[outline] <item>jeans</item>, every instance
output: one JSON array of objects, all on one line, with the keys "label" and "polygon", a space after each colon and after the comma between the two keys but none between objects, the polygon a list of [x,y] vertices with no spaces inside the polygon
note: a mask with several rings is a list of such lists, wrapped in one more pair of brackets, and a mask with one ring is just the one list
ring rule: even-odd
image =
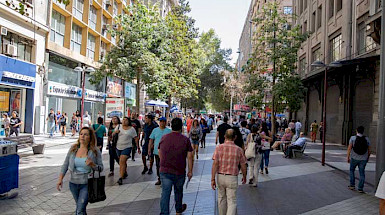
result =
[{"label": "jeans", "polygon": [[286,156],[290,157],[291,159],[293,155],[292,154],[292,150],[295,149],[302,149],[302,147],[297,145],[291,145],[287,148],[286,152]]},{"label": "jeans", "polygon": [[162,191],[160,203],[161,210],[161,214],[168,215],[170,214],[170,208],[169,210],[170,201],[170,197],[172,189],[172,187],[174,187],[174,191],[175,201],[176,202],[175,207],[177,213],[182,211],[183,188],[183,187],[185,180],[185,175],[179,175],[164,173],[160,173],[160,177],[162,186]]},{"label": "jeans", "polygon": [[355,172],[356,166],[358,166],[360,177],[359,181],[358,190],[363,190],[365,179],[365,169],[367,162],[367,160],[359,160],[351,159],[350,164],[350,186],[355,186]]},{"label": "jeans", "polygon": [[119,165],[119,159],[116,153],[116,149],[114,146],[113,148],[111,144],[109,144],[109,156],[110,154],[109,158],[110,168],[110,172],[114,172],[114,161],[116,161]]},{"label": "jeans", "polygon": [[155,156],[156,170],[158,178],[159,181],[160,179],[160,171],[159,173],[160,167],[160,159],[159,155],[153,155]]},{"label": "jeans", "polygon": [[299,137],[300,137],[300,133],[301,129],[296,129],[296,136]]},{"label": "jeans", "polygon": [[261,156],[262,154],[261,159],[260,168],[262,171],[265,165],[267,169],[267,166],[268,168],[269,162],[270,149],[268,150],[263,150],[263,154],[262,152]]},{"label": "jeans", "polygon": [[48,124],[48,128],[49,136],[52,137],[54,132],[55,132],[56,125],[53,121],[53,123],[49,122]]},{"label": "jeans", "polygon": [[88,185],[86,184],[74,184],[70,182],[69,183],[69,187],[72,194],[76,203],[76,209],[75,214],[78,215],[86,215],[86,207],[88,203]]}]

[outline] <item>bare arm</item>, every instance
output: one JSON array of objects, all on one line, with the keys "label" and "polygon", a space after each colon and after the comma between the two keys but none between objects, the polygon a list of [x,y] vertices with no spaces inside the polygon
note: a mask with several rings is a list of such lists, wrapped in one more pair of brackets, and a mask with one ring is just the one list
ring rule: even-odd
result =
[{"label": "bare arm", "polygon": [[218,167],[218,162],[219,161],[215,160],[213,162],[211,174],[212,174],[211,181],[211,185],[213,190],[217,189],[216,188],[216,184],[215,179]]},{"label": "bare arm", "polygon": [[218,143],[219,133],[220,132],[216,132],[216,136],[215,143],[216,145]]},{"label": "bare arm", "polygon": [[352,148],[352,144],[349,143],[349,145],[347,151],[347,162],[350,163],[350,156]]},{"label": "bare arm", "polygon": [[[154,140],[150,138],[149,142],[149,146],[148,146],[150,150],[149,151],[150,154],[152,149],[153,149],[154,145]],[[139,147],[138,146],[138,148],[139,148]]]},{"label": "bare arm", "polygon": [[189,181],[192,177],[193,163],[193,156],[192,152],[188,152],[187,159],[188,157],[188,172],[187,177],[188,175]]}]

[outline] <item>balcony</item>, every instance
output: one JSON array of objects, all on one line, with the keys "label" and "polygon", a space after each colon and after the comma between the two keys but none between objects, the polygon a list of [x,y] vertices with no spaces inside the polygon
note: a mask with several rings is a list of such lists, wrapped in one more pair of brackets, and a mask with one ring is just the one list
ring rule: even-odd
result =
[{"label": "balcony", "polygon": [[34,17],[33,10],[33,0],[0,0],[0,3],[7,5],[7,6],[13,10],[14,10],[27,17],[33,18]]}]

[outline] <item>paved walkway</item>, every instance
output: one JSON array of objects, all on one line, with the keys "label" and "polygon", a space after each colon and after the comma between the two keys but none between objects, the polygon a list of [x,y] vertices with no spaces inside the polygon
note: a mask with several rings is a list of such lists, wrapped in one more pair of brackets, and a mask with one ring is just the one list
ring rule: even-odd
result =
[{"label": "paved walkway", "polygon": [[[334,213],[343,214],[377,214],[378,208],[378,200],[372,195],[374,188],[366,184],[365,189],[369,194],[361,194],[347,189],[348,181],[347,175],[329,166],[321,166],[319,162],[309,156],[305,156],[299,159],[284,159],[281,152],[273,151],[270,157],[269,175],[264,174],[259,177],[259,187],[255,188],[248,185],[240,185],[238,192],[238,214],[330,214]],[[45,155],[34,155],[30,152],[23,152],[20,164],[20,185],[18,189],[19,195],[16,199],[0,201],[1,214],[71,214],[75,208],[74,201],[68,188],[68,176],[67,174],[62,192],[58,192],[55,187],[61,165],[70,146],[69,142],[59,144],[60,137],[50,139],[47,143],[52,145],[46,148]],[[159,206],[161,187],[153,185],[156,181],[156,174],[150,175],[141,175],[142,165],[138,156],[136,162],[128,161],[128,178],[124,180],[124,185],[120,186],[116,184],[118,176],[106,178],[106,187],[107,199],[102,202],[88,205],[88,214],[159,214],[160,210]],[[211,189],[210,185],[212,161],[211,157],[215,148],[214,139],[215,133],[208,134],[206,149],[200,149],[199,160],[195,160],[193,177],[188,187],[184,192],[184,202],[188,204],[187,211],[183,214],[217,214],[216,199],[217,193]],[[103,158],[106,173],[108,173],[108,153],[104,151]],[[175,214],[174,202],[171,201],[173,214]],[[314,149],[309,146],[309,153]],[[118,165],[114,171],[118,173]]]}]

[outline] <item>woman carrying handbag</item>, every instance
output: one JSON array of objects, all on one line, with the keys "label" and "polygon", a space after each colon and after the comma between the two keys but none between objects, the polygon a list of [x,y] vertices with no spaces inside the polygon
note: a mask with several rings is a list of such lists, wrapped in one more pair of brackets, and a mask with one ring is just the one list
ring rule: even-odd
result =
[{"label": "woman carrying handbag", "polygon": [[255,186],[253,187],[257,187],[259,171],[260,164],[262,156],[261,145],[261,138],[258,132],[259,129],[257,125],[253,125],[251,128],[251,132],[247,137],[245,148],[246,148],[245,153],[246,151],[246,157],[248,160],[248,162],[249,184]]},{"label": "woman carrying handbag", "polygon": [[75,214],[80,215],[86,215],[86,207],[88,203],[88,175],[93,171],[103,171],[103,166],[101,154],[99,150],[96,146],[96,139],[95,134],[93,130],[87,127],[83,127],[80,131],[78,140],[76,144],[72,145],[68,152],[64,162],[61,168],[61,171],[57,185],[57,190],[60,191],[62,187],[63,183],[63,179],[67,171],[69,170],[71,175],[69,183],[69,187],[72,194],[76,203],[76,209]]}]

